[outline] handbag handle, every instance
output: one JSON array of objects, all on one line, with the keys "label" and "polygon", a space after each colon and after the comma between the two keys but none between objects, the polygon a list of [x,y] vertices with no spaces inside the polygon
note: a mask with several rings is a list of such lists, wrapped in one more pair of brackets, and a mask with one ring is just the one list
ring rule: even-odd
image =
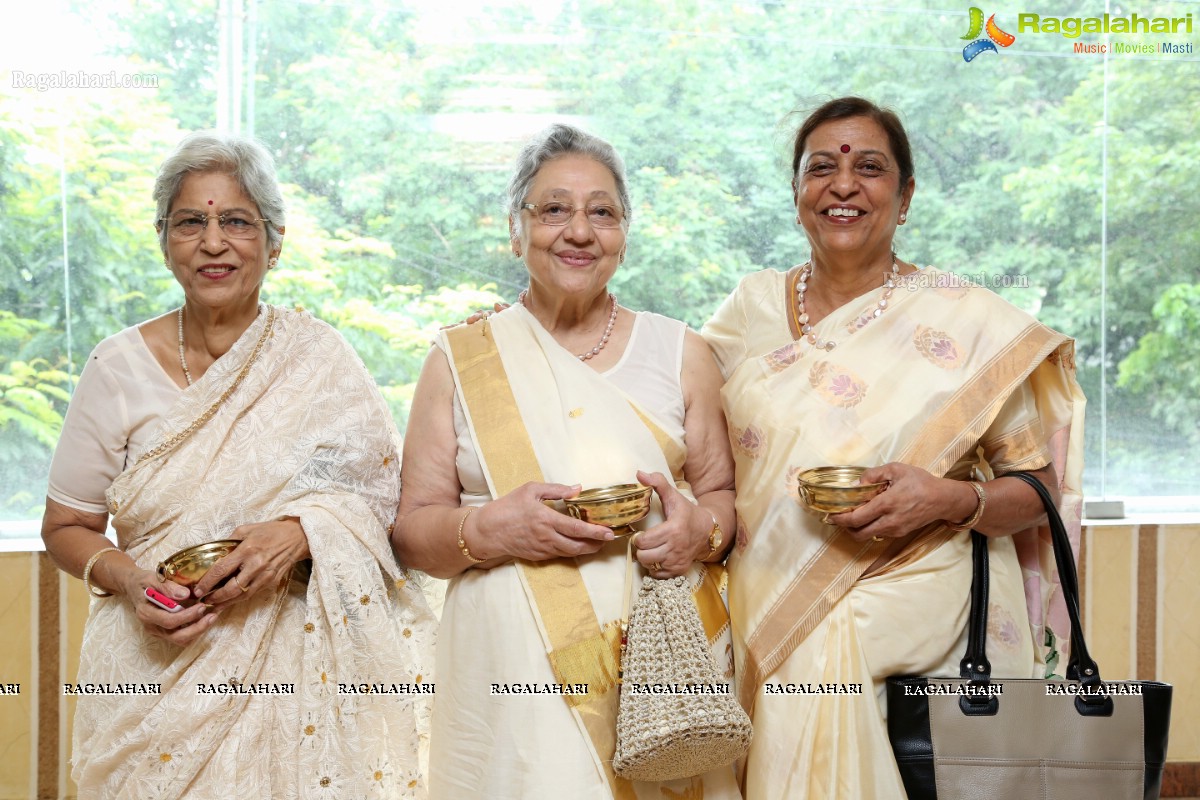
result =
[{"label": "handbag handle", "polygon": [[[1071,652],[1066,671],[1066,678],[1079,681],[1087,691],[1075,695],[1076,710],[1083,716],[1111,716],[1113,706],[1111,698],[1100,693],[1102,684],[1099,668],[1087,649],[1080,619],[1078,578],[1071,544],[1060,515],[1047,489],[1038,478],[1026,472],[1013,472],[1001,476],[1016,478],[1031,486],[1041,499],[1047,516],[1056,564],[1071,626]],[[986,655],[987,610],[990,578],[986,536],[972,529],[973,573],[967,649],[960,664],[960,677],[968,679],[977,687],[986,687],[990,680],[991,667]],[[965,713],[975,715],[995,714],[999,704],[996,698],[984,690],[961,697],[960,706]]]}]

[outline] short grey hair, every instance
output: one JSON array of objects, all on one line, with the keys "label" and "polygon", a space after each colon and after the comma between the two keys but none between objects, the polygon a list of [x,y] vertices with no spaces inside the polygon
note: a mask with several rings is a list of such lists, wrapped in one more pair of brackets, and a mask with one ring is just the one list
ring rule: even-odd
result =
[{"label": "short grey hair", "polygon": [[547,163],[563,156],[576,155],[591,158],[608,169],[613,176],[622,210],[621,230],[628,232],[632,211],[628,190],[623,159],[607,141],[566,124],[556,123],[543,130],[524,146],[517,158],[515,168],[507,188],[506,201],[515,232],[520,233],[521,206],[526,200],[531,186],[541,168]]},{"label": "short grey hair", "polygon": [[[178,196],[184,178],[190,174],[213,172],[230,174],[237,181],[242,190],[256,205],[261,216],[269,221],[266,225],[268,253],[280,246],[286,221],[286,213],[273,158],[262,144],[252,138],[209,130],[194,132],[186,136],[163,162],[155,179],[153,194],[156,205],[156,221],[168,216],[171,205]],[[167,225],[159,225],[159,241],[163,254],[167,254]]]}]

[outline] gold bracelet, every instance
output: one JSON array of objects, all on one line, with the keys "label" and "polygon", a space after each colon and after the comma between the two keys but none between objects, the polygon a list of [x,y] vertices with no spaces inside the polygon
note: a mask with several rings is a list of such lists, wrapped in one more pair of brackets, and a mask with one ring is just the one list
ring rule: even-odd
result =
[{"label": "gold bracelet", "polygon": [[97,590],[90,582],[91,571],[101,556],[109,552],[120,552],[120,549],[116,547],[108,547],[100,550],[93,554],[87,562],[83,571],[82,579],[86,589],[93,597],[107,597],[112,596],[112,593],[102,590]]},{"label": "gold bracelet", "polygon": [[476,511],[478,507],[469,507],[461,518],[457,530],[457,544],[464,556],[474,563],[483,563],[488,559],[480,559],[472,555],[464,539],[464,528],[467,518]]},{"label": "gold bracelet", "polygon": [[974,490],[978,497],[978,503],[973,513],[964,522],[956,524],[948,523],[948,528],[953,531],[964,531],[973,528],[979,521],[983,515],[986,504],[986,493],[981,484],[977,482],[972,481],[968,483]]}]

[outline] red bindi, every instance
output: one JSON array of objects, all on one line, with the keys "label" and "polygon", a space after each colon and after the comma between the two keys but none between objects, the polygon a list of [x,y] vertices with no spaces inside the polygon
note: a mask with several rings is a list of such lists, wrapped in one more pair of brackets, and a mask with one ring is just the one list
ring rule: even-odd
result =
[{"label": "red bindi", "polygon": [[[209,199],[208,204],[210,206],[214,204],[214,201],[210,200]],[[846,150],[842,151],[845,152]],[[845,147],[844,145],[843,147]]]},{"label": "red bindi", "polygon": [[[847,144],[843,144],[840,148],[842,153],[850,153],[851,147]],[[210,203],[211,205],[211,200]]]}]

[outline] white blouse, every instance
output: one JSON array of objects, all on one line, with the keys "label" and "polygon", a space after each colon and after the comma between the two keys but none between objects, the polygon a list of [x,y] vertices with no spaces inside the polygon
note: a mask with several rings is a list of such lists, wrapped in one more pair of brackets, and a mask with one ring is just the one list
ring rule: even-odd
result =
[{"label": "white blouse", "polygon": [[115,478],[147,450],[162,418],[183,391],[164,370],[150,350],[137,326],[126,329],[100,342],[88,358],[72,397],[50,468],[48,496],[58,503],[84,512],[107,513],[105,493]]}]

